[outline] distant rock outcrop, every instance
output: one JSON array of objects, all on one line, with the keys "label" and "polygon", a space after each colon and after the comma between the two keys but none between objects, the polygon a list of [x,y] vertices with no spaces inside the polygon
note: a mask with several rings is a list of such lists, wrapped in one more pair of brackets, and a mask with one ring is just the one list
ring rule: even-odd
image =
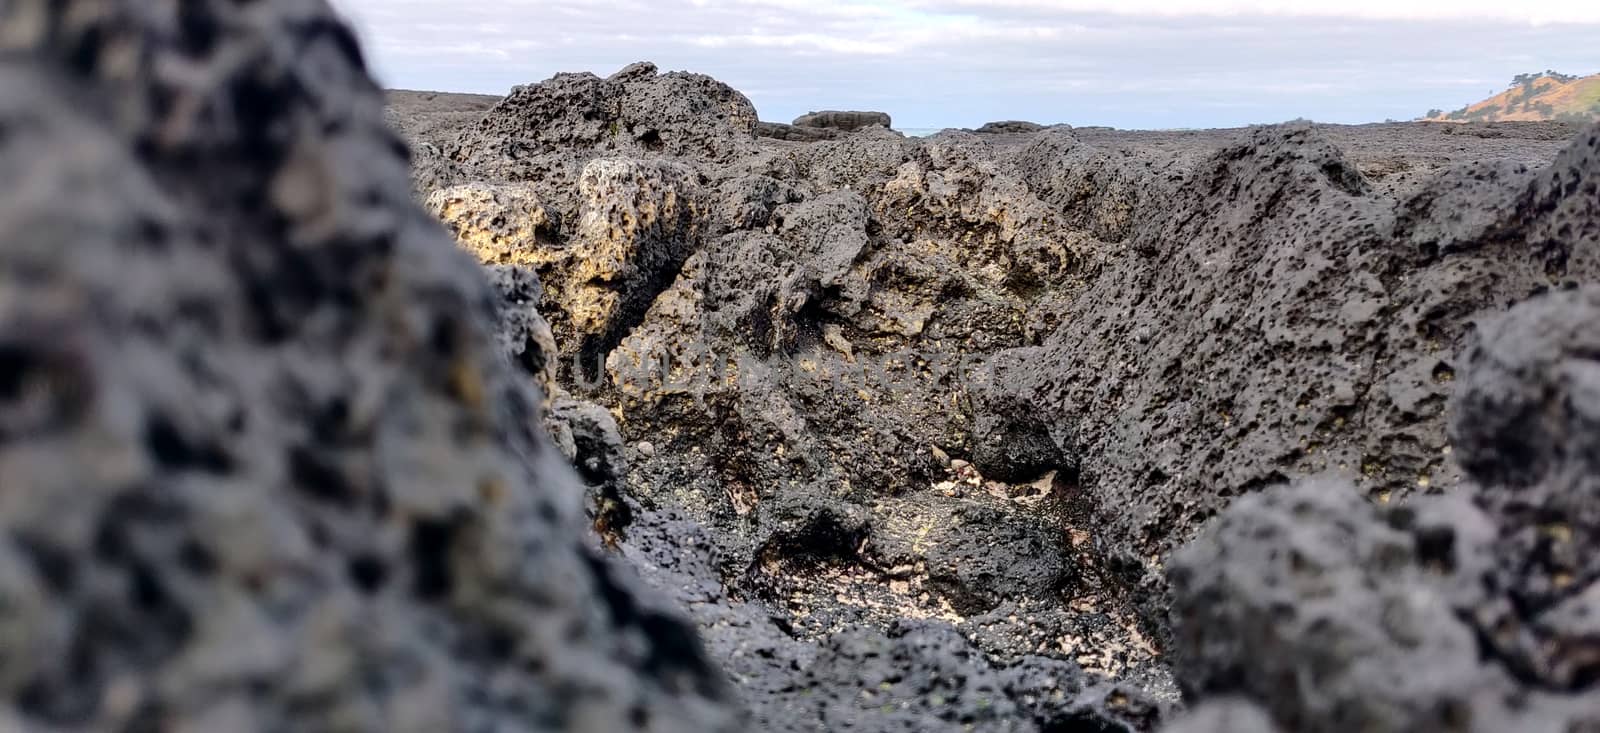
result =
[{"label": "distant rock outcrop", "polygon": [[834,129],[848,132],[875,125],[892,129],[892,117],[886,113],[866,111],[830,111],[812,112],[794,119],[793,125],[797,127]]},{"label": "distant rock outcrop", "polygon": [[820,127],[802,127],[795,125],[779,123],[761,122],[757,128],[757,133],[760,137],[797,142],[814,142],[837,139],[843,131],[832,128]]},{"label": "distant rock outcrop", "polygon": [[998,121],[987,123],[973,131],[980,134],[1009,134],[1037,132],[1046,129],[1046,126],[1031,122],[1023,121]]}]

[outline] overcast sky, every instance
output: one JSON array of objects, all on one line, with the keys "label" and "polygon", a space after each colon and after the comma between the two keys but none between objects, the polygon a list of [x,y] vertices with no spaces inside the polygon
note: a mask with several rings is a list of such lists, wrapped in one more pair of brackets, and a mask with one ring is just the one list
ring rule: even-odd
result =
[{"label": "overcast sky", "polygon": [[1600,0],[1342,0],[643,0],[333,0],[355,22],[382,83],[398,88],[497,93],[565,71],[593,71],[604,76],[634,61],[652,60],[664,69],[707,73],[745,92],[767,120],[785,121],[814,108],[887,110],[900,128],[965,126],[1002,118],[1139,128],[1232,126],[1305,117],[1326,122],[1363,122],[1413,118],[1432,108],[1452,109],[1502,90],[1516,73],[1549,69],[1576,74],[1600,73]]}]

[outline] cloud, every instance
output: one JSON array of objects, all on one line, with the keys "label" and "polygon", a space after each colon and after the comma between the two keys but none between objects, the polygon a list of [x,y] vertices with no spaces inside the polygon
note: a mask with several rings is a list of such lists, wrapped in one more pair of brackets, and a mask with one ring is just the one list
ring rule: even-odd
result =
[{"label": "cloud", "polygon": [[1141,16],[1245,16],[1411,20],[1492,20],[1531,23],[1600,23],[1600,4],[1571,0],[1514,3],[1503,0],[1343,0],[1339,2],[1309,2],[1305,0],[939,0],[920,2],[913,0],[906,5],[923,10],[942,12],[1013,12],[1019,10],[1050,13],[1104,13]]},{"label": "cloud", "polygon": [[1347,0],[1339,4],[1254,0],[479,0],[333,0],[355,20],[382,81],[393,86],[496,93],[564,71],[608,73],[636,60],[710,74],[746,92],[767,119],[786,120],[809,109],[827,107],[886,109],[904,126],[971,126],[999,117],[1139,127],[1221,126],[1304,117],[1350,122],[1413,117],[1432,107],[1453,108],[1495,92],[1515,73],[1552,68],[1577,74],[1600,71],[1593,40],[1600,31],[1600,3],[1530,2]]}]

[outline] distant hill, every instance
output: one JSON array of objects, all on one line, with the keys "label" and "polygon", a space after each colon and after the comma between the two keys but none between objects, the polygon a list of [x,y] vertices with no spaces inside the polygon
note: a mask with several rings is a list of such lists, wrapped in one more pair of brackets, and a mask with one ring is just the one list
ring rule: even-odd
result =
[{"label": "distant hill", "polygon": [[1432,110],[1422,119],[1438,121],[1539,121],[1558,120],[1582,122],[1600,119],[1600,74],[1578,77],[1551,71],[1540,73],[1523,74],[1515,77],[1507,91],[1452,112]]}]

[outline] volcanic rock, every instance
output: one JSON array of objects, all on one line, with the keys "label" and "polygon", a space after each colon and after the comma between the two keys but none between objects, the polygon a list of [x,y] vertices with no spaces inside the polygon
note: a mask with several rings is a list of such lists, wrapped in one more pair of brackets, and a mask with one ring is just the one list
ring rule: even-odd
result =
[{"label": "volcanic rock", "polygon": [[798,639],[764,604],[732,601],[718,580],[717,540],[703,527],[674,513],[646,511],[637,519],[620,551],[695,616],[714,657],[720,660],[750,708],[752,729],[777,733],[827,733],[838,730],[897,730],[1023,732],[1083,729],[1126,733],[1155,730],[1170,708],[1129,685],[1116,684],[1086,673],[1074,663],[1036,655],[1021,655],[1003,664],[991,664],[955,627],[940,621],[897,621],[880,628],[857,624],[815,641]]},{"label": "volcanic rock", "polygon": [[[1077,467],[1106,525],[1132,557],[1153,557],[1190,537],[1195,528],[1238,496],[1300,476],[1329,473],[1360,482],[1369,498],[1393,500],[1455,486],[1462,480],[1446,431],[1446,408],[1474,320],[1555,285],[1600,280],[1589,232],[1593,215],[1581,182],[1588,179],[1592,144],[1583,136],[1545,173],[1512,166],[1448,168],[1401,202],[1377,193],[1346,158],[1308,127],[1262,128],[1166,185],[1143,186],[1135,210],[1153,212],[1128,228],[1103,227],[1103,235],[1126,231],[1128,249],[1110,261],[1061,317],[1061,328],[1043,345],[1000,354],[994,362],[996,425],[1004,436],[1023,415],[1058,446],[1068,465]],[[1571,236],[1555,240],[1543,232],[1564,226]],[[1579,181],[1579,186],[1552,186],[1554,180]]]},{"label": "volcanic rock", "polygon": [[0,195],[0,647],[0,726],[24,730],[741,730],[727,686],[680,615],[647,601],[648,592],[612,561],[584,549],[577,480],[538,427],[539,392],[502,354],[509,347],[536,374],[546,356],[538,339],[496,343],[499,300],[482,273],[411,200],[403,145],[384,123],[383,96],[368,78],[352,33],[319,2],[16,0],[0,5],[0,169],[11,182]]},{"label": "volcanic rock", "polygon": [[1013,134],[1038,132],[1047,128],[1043,125],[1031,122],[1011,120],[1013,121],[1006,121],[989,122],[973,131],[979,134]]},{"label": "volcanic rock", "polygon": [[474,127],[462,131],[453,144],[441,147],[418,174],[418,190],[423,194],[463,182],[526,183],[533,186],[561,227],[577,223],[578,187],[589,163],[598,158],[676,159],[688,163],[726,163],[754,153],[757,116],[747,97],[707,76],[677,72],[658,74],[655,65],[639,62],[603,79],[591,74],[562,74],[540,84],[520,86],[486,112]]},{"label": "volcanic rock", "polygon": [[434,191],[427,199],[428,207],[447,224],[462,245],[487,263],[518,265],[532,268],[546,283],[557,342],[572,345],[571,359],[557,368],[564,375],[580,359],[588,370],[577,375],[595,379],[602,359],[641,317],[697,244],[705,217],[698,175],[690,168],[670,162],[601,158],[587,163],[578,182],[579,207],[569,242],[555,247],[557,226],[530,184],[470,184]]},{"label": "volcanic rock", "polygon": [[794,125],[780,123],[760,122],[757,127],[757,133],[759,137],[798,142],[813,142],[836,139],[842,134],[840,130],[822,127],[802,127]]},{"label": "volcanic rock", "polygon": [[877,126],[885,128],[892,128],[892,120],[889,114],[881,112],[859,111],[831,111],[811,112],[795,119],[792,123],[794,127],[831,129],[848,132],[871,126]]},{"label": "volcanic rock", "polygon": [[[1285,730],[1584,730],[1600,724],[1600,655],[1593,619],[1600,616],[1600,564],[1584,548],[1600,539],[1600,464],[1594,460],[1600,417],[1600,375],[1591,358],[1600,342],[1600,287],[1535,298],[1488,324],[1466,359],[1451,432],[1473,482],[1449,497],[1425,497],[1405,506],[1371,507],[1347,483],[1312,482],[1239,500],[1208,533],[1173,562],[1174,622],[1180,679],[1197,695],[1242,695],[1266,707]],[[1285,686],[1285,678],[1315,683]]]},{"label": "volcanic rock", "polygon": [[[1596,281],[1592,132],[1569,144],[1541,125],[1468,142],[1423,124],[1347,128],[1298,124],[1231,131],[1135,132],[1079,127],[994,135],[950,131],[919,140],[874,127],[803,145],[705,126],[713,141],[686,153],[536,142],[540,126],[568,127],[565,106],[533,107],[488,149],[527,144],[546,172],[453,160],[464,178],[433,207],[483,260],[538,267],[559,359],[604,367],[558,370],[559,385],[614,416],[626,465],[620,501],[637,509],[615,547],[690,611],[757,719],[778,730],[849,724],[865,731],[969,722],[999,731],[1065,725],[1074,706],[1015,691],[988,699],[1012,712],[989,718],[971,709],[966,692],[934,702],[916,676],[881,681],[837,672],[883,656],[988,680],[996,670],[1081,668],[1073,689],[1145,688],[1099,698],[1157,712],[1176,697],[1165,663],[1177,661],[1185,687],[1205,706],[1186,724],[1328,729],[1347,719],[1324,703],[1364,696],[1363,665],[1320,655],[1313,618],[1257,619],[1300,598],[1298,586],[1265,585],[1286,559],[1254,546],[1250,527],[1271,527],[1327,550],[1315,571],[1349,589],[1349,606],[1329,610],[1328,634],[1408,679],[1349,704],[1349,717],[1381,726],[1449,720],[1464,690],[1522,692],[1588,685],[1581,633],[1586,560],[1555,552],[1511,596],[1553,606],[1527,642],[1506,643],[1510,682],[1481,686],[1474,675],[1495,668],[1456,644],[1487,624],[1427,620],[1466,596],[1430,577],[1437,552],[1417,545],[1442,525],[1470,531],[1473,506],[1424,499],[1484,482],[1447,425],[1479,323],[1532,296]],[[605,204],[579,187],[582,170],[597,160],[637,166],[611,220],[647,223],[612,243],[577,226]],[[1411,635],[1457,665],[1435,677],[1400,638],[1368,623],[1389,586],[1452,589],[1391,618],[1426,626]],[[1174,574],[1178,603],[1169,605],[1163,569],[1206,565],[1168,556],[1233,504],[1252,515],[1185,557],[1211,558],[1215,573]],[[1283,500],[1242,498],[1310,476],[1324,476],[1317,511],[1336,526],[1296,523]],[[1531,386],[1523,406],[1482,421],[1538,414],[1504,435],[1537,436],[1562,407]],[[577,247],[615,263],[597,283],[565,263]],[[1326,678],[1330,689],[1265,699],[1270,682]],[[1222,595],[1214,626],[1243,640],[1193,632],[1207,599]],[[1513,449],[1539,467],[1582,449]],[[905,650],[933,637],[962,663]],[[1139,714],[1116,723],[1147,731],[1166,716]],[[1568,530],[1519,531],[1530,546]],[[597,465],[620,465],[608,438]],[[1582,720],[1539,701],[1550,720]],[[1578,652],[1548,652],[1550,639]],[[1415,505],[1412,521],[1389,515]]]}]

